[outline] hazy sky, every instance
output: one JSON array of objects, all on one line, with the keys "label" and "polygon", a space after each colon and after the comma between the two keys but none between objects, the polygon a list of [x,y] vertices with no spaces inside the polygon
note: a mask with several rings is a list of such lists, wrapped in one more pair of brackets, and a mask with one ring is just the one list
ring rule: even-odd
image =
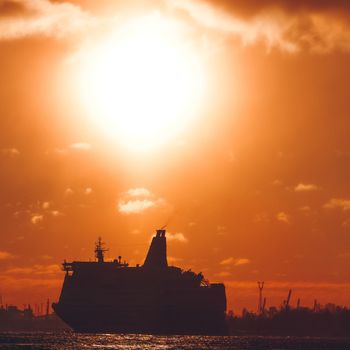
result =
[{"label": "hazy sky", "polygon": [[64,275],[59,266],[63,259],[93,259],[94,242],[100,234],[109,247],[108,259],[121,255],[132,264],[143,263],[153,230],[168,223],[168,255],[171,264],[202,273],[211,281],[223,281],[227,287],[229,308],[239,312],[242,306],[257,309],[258,293],[256,281],[264,279],[268,305],[280,305],[292,287],[292,305],[299,296],[303,305],[311,306],[314,300],[350,305],[350,64],[350,2],[346,0],[268,1],[249,0],[231,1],[180,0],[96,1],[1,0],[0,5],[0,290],[5,303],[37,303],[57,299]]}]

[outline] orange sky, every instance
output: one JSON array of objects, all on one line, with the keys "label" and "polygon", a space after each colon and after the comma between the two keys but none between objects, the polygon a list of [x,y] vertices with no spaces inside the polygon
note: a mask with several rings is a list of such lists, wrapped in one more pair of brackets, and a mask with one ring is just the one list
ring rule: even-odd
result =
[{"label": "orange sky", "polygon": [[[90,1],[6,0],[0,2],[0,290],[5,303],[37,303],[57,299],[63,277],[58,265],[64,259],[92,259],[94,242],[100,234],[110,247],[109,258],[123,255],[131,264],[142,263],[153,231],[168,222],[168,256],[172,264],[204,274],[210,281],[224,281],[227,287],[229,308],[239,312],[244,306],[256,310],[258,298],[256,281],[265,280],[267,305],[280,305],[290,289],[293,288],[292,305],[299,296],[302,304],[311,306],[316,297],[321,303],[332,302],[350,306],[350,138],[349,101],[350,3],[346,1],[295,1],[228,1],[190,0]],[[90,117],[81,95],[79,77],[84,63],[100,48],[112,34],[123,37],[127,23],[145,23],[142,33],[153,23],[175,23],[174,42],[166,30],[161,35],[186,57],[195,57],[203,70],[203,93],[198,94],[199,103],[191,121],[175,134],[159,132],[162,143],[146,152],[131,150],[126,143],[129,138],[114,130],[118,125],[101,124],[102,116]],[[94,86],[111,95],[111,114],[121,103],[114,94],[113,60],[106,68],[113,78],[107,86]],[[170,95],[164,95],[170,112],[178,107],[175,102],[180,90],[160,80]],[[147,36],[142,50],[133,60],[137,64],[153,53],[147,53]],[[146,93],[151,80],[139,84],[141,94]],[[155,76],[154,66],[140,66]],[[134,104],[142,103],[135,91]],[[98,99],[89,91],[92,104]]]}]

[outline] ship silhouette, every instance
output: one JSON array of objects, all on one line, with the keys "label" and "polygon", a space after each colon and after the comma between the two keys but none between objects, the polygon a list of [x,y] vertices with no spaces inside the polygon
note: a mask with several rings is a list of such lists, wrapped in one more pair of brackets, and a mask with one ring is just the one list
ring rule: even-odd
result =
[{"label": "ship silhouette", "polygon": [[226,299],[225,288],[223,284],[207,282],[201,272],[197,274],[190,270],[185,271],[178,267],[168,266],[166,251],[166,230],[160,229],[153,238],[143,265],[131,267],[119,257],[115,261],[104,262],[104,255],[105,249],[101,240],[97,242],[95,250],[96,262],[82,262],[76,261],[63,263],[63,270],[66,272],[62,289],[58,303],[53,303],[53,309],[60,318],[76,332],[104,333],[108,332],[119,333],[178,334],[226,334]]}]

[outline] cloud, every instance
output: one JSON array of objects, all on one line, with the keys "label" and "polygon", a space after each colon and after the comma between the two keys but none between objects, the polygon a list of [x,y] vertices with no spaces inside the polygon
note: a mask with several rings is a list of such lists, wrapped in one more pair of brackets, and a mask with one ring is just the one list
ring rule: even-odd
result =
[{"label": "cloud", "polygon": [[92,148],[91,144],[84,142],[76,142],[78,143],[74,143],[69,146],[70,149],[75,150],[86,151],[90,151]]},{"label": "cloud", "polygon": [[348,219],[344,220],[342,223],[342,227],[347,229],[350,228],[350,220]]},{"label": "cloud", "polygon": [[117,206],[120,213],[125,214],[139,214],[148,210],[152,208],[158,208],[166,206],[166,201],[161,198],[156,198],[153,193],[149,190],[145,188],[139,187],[141,188],[134,188],[130,189],[124,193],[119,201]]},{"label": "cloud", "polygon": [[237,266],[249,264],[251,263],[250,259],[244,258],[241,258],[237,259],[237,260],[235,264],[235,266]]},{"label": "cloud", "polygon": [[[292,53],[307,50],[320,53],[325,53],[336,50],[350,51],[349,1],[345,0],[294,1],[290,0],[278,1],[270,0],[266,1],[250,0],[245,1],[215,0],[164,0],[156,3],[157,8],[170,9],[169,13],[177,13],[182,19],[187,18],[214,34],[220,34],[221,40],[223,35],[236,38],[244,45],[252,45],[258,43],[264,43],[268,50],[275,48]],[[0,9],[0,40],[21,38],[36,35],[41,35],[58,38],[69,37],[75,33],[85,33],[86,30],[93,29],[95,33],[100,29],[110,25],[115,26],[120,18],[112,15],[106,16],[94,16],[82,10],[78,5],[68,1],[30,0],[6,0],[1,2]]]},{"label": "cloud", "polygon": [[137,196],[148,197],[152,195],[152,194],[148,189],[139,187],[141,188],[137,188],[129,189],[127,192],[127,194],[132,197],[139,197]]},{"label": "cloud", "polygon": [[168,241],[177,241],[183,243],[187,243],[188,241],[188,240],[184,235],[184,234],[180,232],[176,233],[167,232],[166,236]]},{"label": "cloud", "polygon": [[[300,5],[295,5],[298,1],[238,1],[233,1],[167,0],[172,6],[188,13],[190,17],[200,25],[217,32],[239,39],[243,45],[251,45],[262,41],[269,50],[275,47],[287,52],[294,53],[305,50],[321,53],[325,53],[334,50],[350,51],[350,27],[345,16],[335,15],[342,12],[343,8],[349,9],[341,0],[337,1],[338,6],[317,6],[305,5],[305,1]],[[307,1],[314,5],[316,1]]]},{"label": "cloud", "polygon": [[277,220],[281,222],[283,222],[289,224],[290,222],[290,220],[289,215],[288,215],[284,212],[279,212],[276,216]]},{"label": "cloud", "polygon": [[230,257],[226,259],[225,259],[220,262],[221,265],[232,265],[234,263],[235,259],[236,258]]},{"label": "cloud", "polygon": [[169,264],[174,264],[182,261],[184,259],[171,256],[169,256],[168,255],[167,260]]},{"label": "cloud", "polygon": [[230,12],[235,12],[239,14],[243,17],[251,17],[270,9],[278,8],[291,13],[310,12],[317,13],[329,11],[342,13],[346,13],[350,11],[350,3],[346,0],[310,0],[306,1],[284,0],[263,0],[265,1],[257,0],[237,0],[233,1],[229,0],[201,0],[201,2],[214,4],[223,9]]},{"label": "cloud", "polygon": [[56,147],[52,149],[48,149],[45,151],[45,155],[49,155],[53,154],[53,155],[62,157],[68,154],[68,150],[65,148]]},{"label": "cloud", "polygon": [[8,157],[14,158],[19,156],[20,154],[19,150],[16,148],[4,148],[2,149],[1,150],[1,154]]},{"label": "cloud", "polygon": [[264,222],[266,223],[270,221],[270,219],[268,213],[264,212],[263,212],[256,214],[254,217],[253,221],[256,222],[260,222],[264,223]]},{"label": "cloud", "polygon": [[324,208],[329,209],[343,209],[341,210],[346,211],[350,210],[350,199],[335,198],[331,198],[325,205],[324,203]]},{"label": "cloud", "polygon": [[230,257],[226,259],[225,259],[220,262],[220,265],[229,266],[239,266],[249,264],[251,263],[251,260],[247,258],[238,258]]},{"label": "cloud", "polygon": [[[13,211],[13,217],[17,220],[22,220],[29,221],[33,225],[35,225],[42,229],[41,223],[48,221],[49,222],[53,219],[64,215],[61,211],[54,207],[54,202],[47,200],[45,201],[35,201],[24,206],[24,203],[17,203],[18,209]],[[17,239],[23,238],[24,237],[19,235]]]},{"label": "cloud", "polygon": [[0,260],[6,260],[14,258],[14,255],[6,251],[0,251]]},{"label": "cloud", "polygon": [[[10,274],[2,274],[0,275],[2,283],[7,286],[6,287],[10,294],[15,291],[18,292],[26,291],[24,296],[27,296],[29,288],[33,288],[32,291],[44,290],[42,288],[53,288],[58,291],[62,284],[62,278],[57,276],[47,276],[41,275],[37,276],[31,275],[23,275],[23,277],[18,276],[14,276]],[[48,291],[44,292],[47,293]]]},{"label": "cloud", "polygon": [[61,272],[60,266],[56,264],[44,265],[37,264],[32,266],[26,267],[15,267],[5,270],[4,274],[15,275],[41,275],[46,276],[51,275],[55,275],[60,272]]},{"label": "cloud", "polygon": [[231,273],[227,271],[222,271],[220,272],[215,274],[216,276],[221,277],[227,277],[231,276]]},{"label": "cloud", "polygon": [[84,190],[84,194],[87,195],[87,196],[92,194],[93,192],[92,188],[89,187]]},{"label": "cloud", "polygon": [[50,205],[50,202],[46,201],[42,203],[42,208],[45,209],[49,209]]},{"label": "cloud", "polygon": [[66,196],[70,196],[74,194],[74,192],[71,188],[67,188],[64,192],[65,197]]},{"label": "cloud", "polygon": [[143,212],[151,208],[153,208],[159,206],[163,204],[163,200],[161,199],[155,200],[145,199],[139,200],[141,199],[138,199],[134,200],[127,200],[129,201],[120,200],[118,204],[118,209],[120,213],[127,214],[138,214]]},{"label": "cloud", "polygon": [[302,206],[297,209],[303,214],[303,215],[308,216],[311,214],[311,207],[307,205],[303,206]]},{"label": "cloud", "polygon": [[53,210],[51,211],[50,212],[53,217],[57,217],[65,215],[63,213],[57,210]]},{"label": "cloud", "polygon": [[218,225],[217,228],[217,234],[219,235],[223,235],[227,234],[227,228],[226,226]]},{"label": "cloud", "polygon": [[272,184],[277,187],[281,186],[283,183],[281,180],[277,179],[275,179]]},{"label": "cloud", "polygon": [[36,225],[42,222],[44,218],[44,216],[40,214],[33,214],[31,218],[31,220],[32,224]]},{"label": "cloud", "polygon": [[53,259],[53,257],[49,255],[45,254],[43,255],[41,255],[40,258],[44,260],[49,260]]},{"label": "cloud", "polygon": [[319,190],[319,187],[317,185],[313,184],[308,184],[300,183],[294,187],[294,191],[297,192],[306,192],[315,191]]},{"label": "cloud", "polygon": [[93,18],[76,5],[69,2],[52,2],[48,0],[6,0],[0,7],[0,39],[6,40],[11,39],[17,39],[30,36],[41,35],[58,38],[65,37],[74,33],[80,32],[94,23]]}]

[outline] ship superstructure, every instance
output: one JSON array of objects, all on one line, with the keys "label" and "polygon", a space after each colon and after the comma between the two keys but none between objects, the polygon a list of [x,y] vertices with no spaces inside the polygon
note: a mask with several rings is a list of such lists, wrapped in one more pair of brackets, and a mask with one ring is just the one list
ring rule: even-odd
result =
[{"label": "ship superstructure", "polygon": [[63,268],[66,273],[59,301],[52,305],[58,316],[74,330],[80,332],[120,332],[166,334],[225,334],[225,323],[226,301],[225,288],[223,284],[211,284],[206,281],[201,273],[197,274],[191,271],[185,271],[178,267],[168,266],[166,251],[166,230],[158,230],[153,238],[147,255],[143,265],[131,267],[120,257],[112,261],[104,261],[104,255],[105,249],[100,238],[97,243],[95,250],[96,262],[63,262]]}]

